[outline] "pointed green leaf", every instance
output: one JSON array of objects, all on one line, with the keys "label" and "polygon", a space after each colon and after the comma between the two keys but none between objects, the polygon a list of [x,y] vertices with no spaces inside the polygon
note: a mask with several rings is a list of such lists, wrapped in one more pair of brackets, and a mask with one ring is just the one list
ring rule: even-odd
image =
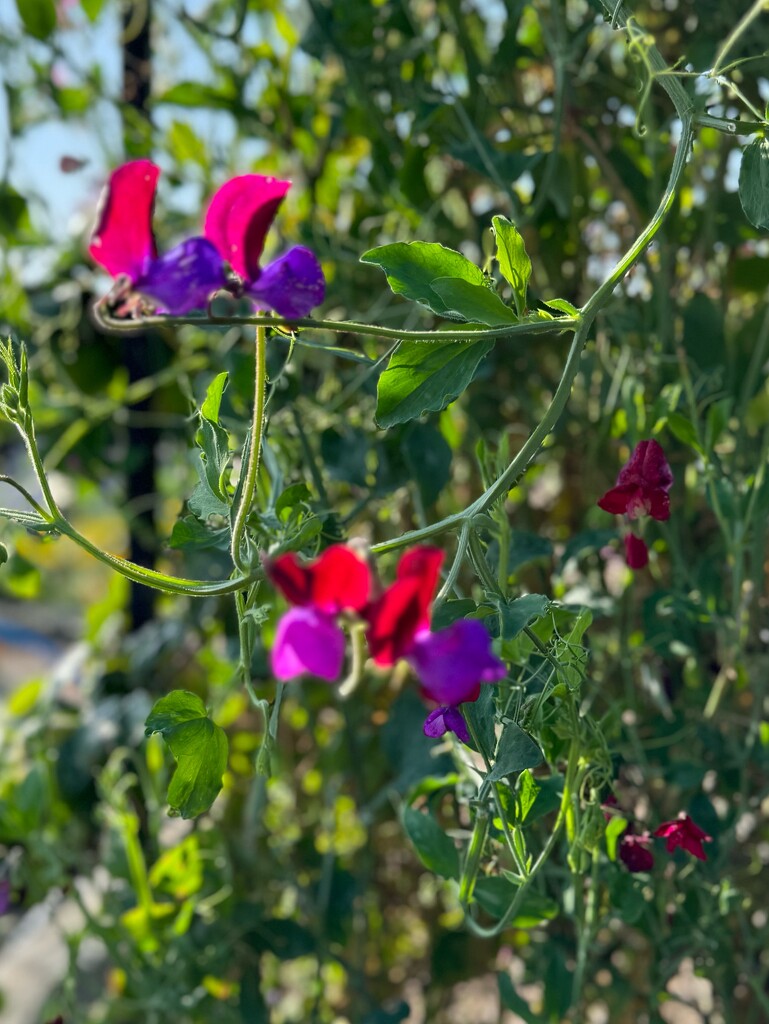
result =
[{"label": "pointed green leaf", "polygon": [[769,138],[760,138],[753,141],[744,149],[739,176],[739,196],[744,213],[750,223],[762,230],[769,230]]},{"label": "pointed green leaf", "polygon": [[493,767],[486,777],[487,781],[498,781],[523,769],[536,767],[544,760],[541,750],[531,737],[513,722],[507,722],[500,738]]},{"label": "pointed green leaf", "polygon": [[386,428],[418,418],[425,413],[441,411],[459,396],[472,381],[484,356],[494,347],[493,338],[478,341],[440,342],[401,342],[391,357],[387,368],[381,375],[378,382],[376,419],[379,427]]},{"label": "pointed green leaf", "polygon": [[203,418],[214,424],[218,424],[221,403],[224,392],[227,386],[229,374],[225,371],[216,376],[207,388],[206,397],[200,409],[200,413]]},{"label": "pointed green leaf", "polygon": [[482,271],[460,253],[435,243],[414,242],[408,243],[399,242],[369,250],[360,257],[361,262],[380,266],[384,271],[392,291],[424,306],[441,316],[452,316],[451,308],[432,286],[435,281],[447,278],[461,279],[472,285],[485,287],[485,277]]},{"label": "pointed green leaf", "polygon": [[525,315],[527,303],[527,290],[532,268],[531,261],[526,251],[524,240],[512,222],[501,216],[495,216],[492,220],[493,229],[496,237],[497,245],[496,258],[503,276],[512,287],[517,312],[520,317]]},{"label": "pointed green leaf", "polygon": [[147,720],[145,730],[147,735],[157,732],[161,733],[177,763],[168,792],[169,811],[184,818],[192,818],[208,810],[221,789],[223,776],[228,760],[228,742],[224,731],[208,718],[204,704],[196,695],[186,691],[177,690],[157,702]]},{"label": "pointed green leaf", "polygon": [[16,0],[18,12],[25,29],[33,37],[40,40],[45,40],[54,30],[56,26],[56,5],[54,0]]},{"label": "pointed green leaf", "polygon": [[490,326],[508,326],[518,322],[518,317],[487,284],[474,284],[468,281],[456,278],[438,278],[432,282],[432,289],[446,305],[448,311],[447,315],[459,317],[469,322],[477,322]]},{"label": "pointed green leaf", "polygon": [[538,594],[529,594],[510,601],[500,599],[498,603],[500,614],[501,635],[504,640],[513,640],[526,626],[543,616],[550,602],[546,596]]},{"label": "pointed green leaf", "polygon": [[422,863],[434,873],[446,878],[459,878],[459,860],[458,853],[453,841],[445,834],[430,813],[423,813],[407,806],[403,812],[403,821],[404,827]]}]

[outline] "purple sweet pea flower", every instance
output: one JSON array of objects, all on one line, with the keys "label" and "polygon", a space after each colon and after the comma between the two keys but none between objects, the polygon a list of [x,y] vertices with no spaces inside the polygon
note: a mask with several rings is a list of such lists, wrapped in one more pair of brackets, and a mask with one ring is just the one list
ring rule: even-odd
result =
[{"label": "purple sweet pea flower", "polygon": [[453,732],[463,743],[470,744],[470,737],[466,723],[459,707],[442,706],[437,708],[428,715],[423,726],[423,731],[426,736],[436,738],[442,736],[447,732]]},{"label": "purple sweet pea flower", "polygon": [[[133,292],[147,297],[166,313],[180,314],[205,307],[216,290],[225,289],[252,297],[257,308],[270,309],[287,318],[301,318],[324,299],[325,281],[318,260],[308,248],[295,247],[262,269],[259,264],[266,234],[291,183],[256,174],[239,176],[225,183],[214,195],[205,218],[205,237],[190,238],[159,257],[152,228],[152,214],[160,168],[148,160],[136,160],[120,166],[110,176],[98,222],[89,247],[90,256],[114,276],[123,279]],[[225,265],[229,264],[235,273],[228,276]],[[126,288],[121,289],[119,298],[126,299]]]},{"label": "purple sweet pea flower", "polygon": [[455,706],[461,703],[476,701],[479,695],[481,683],[494,683],[506,676],[506,667],[491,651],[489,634],[479,620],[463,619],[438,632],[425,630],[418,633],[406,657],[418,676],[425,696],[441,705]]}]

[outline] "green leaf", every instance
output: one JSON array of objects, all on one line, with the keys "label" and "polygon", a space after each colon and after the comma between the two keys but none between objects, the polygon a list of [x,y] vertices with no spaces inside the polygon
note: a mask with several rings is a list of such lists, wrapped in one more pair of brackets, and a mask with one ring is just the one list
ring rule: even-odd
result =
[{"label": "green leaf", "polygon": [[531,261],[526,251],[524,240],[513,223],[503,216],[496,216],[491,219],[497,244],[496,258],[503,276],[512,288],[516,307],[519,317],[525,316],[527,304],[527,291],[532,269]]},{"label": "green leaf", "polygon": [[7,185],[0,185],[0,235],[6,236],[18,233],[28,219],[28,212],[27,203],[23,196]]},{"label": "green leaf", "polygon": [[204,550],[222,545],[223,541],[227,534],[226,530],[212,530],[197,518],[186,516],[175,522],[169,540],[169,547],[175,550],[187,549],[192,550]]},{"label": "green leaf", "polygon": [[739,176],[739,198],[746,217],[751,224],[762,230],[769,230],[769,139],[761,138],[753,141],[744,149]]},{"label": "green leaf", "polygon": [[532,532],[520,530],[512,530],[510,536],[507,565],[509,572],[512,573],[521,567],[539,559],[551,560],[553,552],[553,546],[549,539]]},{"label": "green leaf", "polygon": [[383,269],[392,291],[420,304],[441,316],[452,316],[451,308],[433,287],[433,283],[446,278],[460,279],[473,285],[486,287],[486,279],[482,271],[460,253],[435,243],[414,242],[408,243],[399,242],[369,250],[360,257],[361,262],[377,265]]},{"label": "green leaf", "polygon": [[174,120],[168,131],[168,147],[173,157],[179,162],[191,161],[206,167],[208,162],[208,157],[205,144],[188,123]]},{"label": "green leaf", "polygon": [[450,600],[437,603],[433,606],[431,621],[431,628],[434,633],[446,628],[455,622],[471,615],[477,610],[477,604],[471,599],[460,599],[458,600]]},{"label": "green leaf", "polygon": [[444,486],[449,482],[452,459],[451,449],[442,434],[431,423],[414,423],[406,430],[401,443],[401,450],[412,479],[418,488],[424,506],[428,507],[435,502]]},{"label": "green leaf", "polygon": [[171,813],[186,819],[195,817],[208,810],[221,789],[223,776],[228,763],[228,742],[224,731],[208,718],[205,706],[199,697],[187,691],[177,690],[157,701],[145,723],[145,735],[160,732],[178,764],[167,793]]},{"label": "green leaf", "polygon": [[444,302],[448,311],[445,315],[457,317],[469,322],[478,322],[490,326],[507,326],[518,322],[518,317],[486,283],[476,284],[457,278],[439,278],[432,282],[431,288]]},{"label": "green leaf", "polygon": [[167,103],[190,107],[207,107],[217,109],[226,109],[235,115],[235,108],[239,109],[237,93],[232,83],[226,82],[222,83],[217,87],[197,82],[183,82],[176,85],[156,99],[155,103]]},{"label": "green leaf", "polygon": [[[516,894],[518,887],[507,879],[499,876],[478,877],[473,892],[474,898],[483,909],[493,917],[501,918],[508,909]],[[516,916],[510,923],[511,926],[521,928],[531,928],[557,916],[558,906],[554,901],[535,892],[529,892],[524,896]]]},{"label": "green leaf", "polygon": [[533,806],[539,793],[541,788],[529,770],[524,770],[520,776],[516,795],[517,805],[518,821],[524,822],[529,812]]},{"label": "green leaf", "polygon": [[105,4],[105,0],[80,0],[80,5],[88,18],[92,23],[97,20]]},{"label": "green leaf", "polygon": [[422,863],[433,872],[445,878],[459,878],[459,859],[457,850],[452,840],[445,834],[430,813],[423,813],[411,807],[405,807],[403,813],[403,825]]},{"label": "green leaf", "polygon": [[55,29],[57,20],[56,15],[56,5],[54,0],[16,0],[18,12],[25,29],[33,37],[40,40],[45,40]]},{"label": "green leaf", "polygon": [[531,1011],[529,1005],[516,991],[511,977],[504,971],[497,974],[500,1001],[505,1008],[511,1010],[527,1024],[537,1024],[541,1019]]},{"label": "green leaf", "polygon": [[545,614],[549,604],[549,600],[546,596],[537,594],[528,594],[511,601],[499,600],[500,621],[502,640],[512,640],[527,626]]},{"label": "green leaf", "polygon": [[381,375],[378,381],[376,419],[379,427],[386,428],[415,419],[426,413],[442,411],[463,392],[475,377],[482,359],[494,346],[493,338],[476,341],[439,341],[427,343],[401,342],[391,357],[387,368]]},{"label": "green leaf", "polygon": [[564,299],[560,298],[553,299],[544,301],[544,305],[557,311],[562,312],[572,317],[576,317],[579,316],[580,310],[571,303]]},{"label": "green leaf", "polygon": [[295,506],[305,503],[311,496],[311,492],[305,483],[299,482],[290,485],[282,491],[275,504],[275,514],[280,519],[286,519],[281,513],[292,510]]},{"label": "green leaf", "polygon": [[206,392],[206,396],[201,406],[200,413],[203,418],[214,424],[218,424],[222,397],[228,383],[229,374],[226,372],[222,372],[215,377],[209,385]]},{"label": "green leaf", "polygon": [[679,413],[675,412],[671,412],[667,418],[667,425],[670,430],[678,440],[692,448],[700,454],[704,454],[701,446],[698,441],[696,431],[691,421]]},{"label": "green leaf", "polygon": [[495,686],[481,686],[481,692],[476,702],[464,703],[464,710],[486,754],[490,754],[495,745],[495,710],[494,694]]},{"label": "green leaf", "polygon": [[498,781],[523,769],[536,767],[544,760],[543,755],[539,747],[529,735],[513,722],[507,722],[500,738],[496,753],[494,766],[487,776],[486,781]]}]

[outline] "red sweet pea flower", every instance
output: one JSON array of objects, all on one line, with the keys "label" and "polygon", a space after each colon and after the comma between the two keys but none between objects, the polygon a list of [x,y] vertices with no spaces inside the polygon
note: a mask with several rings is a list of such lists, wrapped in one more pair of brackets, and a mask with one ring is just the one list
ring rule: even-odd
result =
[{"label": "red sweet pea flower", "polygon": [[345,611],[361,613],[369,601],[370,575],[368,565],[349,548],[342,545],[333,545],[312,563],[302,563],[293,552],[265,561],[265,567],[268,577],[294,607],[279,620],[271,656],[273,672],[279,680],[289,680],[307,672],[331,682],[338,678],[344,660],[345,634],[336,620]]},{"label": "red sweet pea flower", "polygon": [[631,825],[619,841],[618,856],[629,871],[633,873],[650,871],[654,864],[654,858],[649,848],[652,838],[647,831],[640,834],[635,834]]},{"label": "red sweet pea flower", "polygon": [[640,441],[625,466],[620,471],[615,487],[606,492],[597,503],[600,508],[612,514],[620,515],[625,514],[632,520],[647,515],[660,521],[669,519],[669,491],[673,483],[673,477],[662,448],[656,440]]},{"label": "red sweet pea flower", "polygon": [[649,558],[648,548],[644,540],[632,533],[628,533],[624,539],[626,558],[627,565],[632,569],[642,569],[648,564]]},{"label": "red sweet pea flower", "polygon": [[702,846],[703,842],[709,842],[713,839],[696,825],[688,815],[682,814],[678,819],[666,822],[659,826],[653,833],[655,837],[665,838],[667,852],[671,853],[679,846],[703,862],[707,859]]}]

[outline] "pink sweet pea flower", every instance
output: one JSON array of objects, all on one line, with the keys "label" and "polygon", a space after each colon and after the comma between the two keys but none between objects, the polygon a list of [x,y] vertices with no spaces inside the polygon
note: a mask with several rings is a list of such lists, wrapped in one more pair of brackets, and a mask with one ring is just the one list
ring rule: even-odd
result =
[{"label": "pink sweet pea flower", "polygon": [[[133,292],[146,296],[167,312],[177,315],[206,306],[212,294],[223,287],[252,297],[257,307],[272,309],[282,316],[298,319],[323,300],[325,284],[319,262],[309,249],[296,246],[264,268],[259,267],[265,236],[290,183],[258,175],[245,175],[228,181],[213,197],[205,221],[205,237],[189,238],[159,257],[152,228],[152,214],[160,168],[148,160],[135,160],[118,167],[110,177],[89,250],[91,257],[115,277],[125,277]],[[237,277],[227,276],[226,263],[231,265]]]},{"label": "pink sweet pea flower", "polygon": [[654,864],[654,858],[650,848],[652,838],[647,830],[640,834],[635,834],[631,825],[621,838],[618,848],[618,857],[631,873],[651,871]]},{"label": "pink sweet pea flower", "polygon": [[653,833],[655,837],[665,838],[667,852],[672,853],[678,846],[705,862],[706,856],[703,847],[703,842],[711,842],[712,838],[696,825],[688,815],[682,813],[678,819],[666,822],[659,826]]},{"label": "pink sweet pea flower", "polygon": [[278,625],[271,656],[273,672],[282,682],[307,672],[331,682],[338,678],[344,661],[345,636],[336,619],[345,612],[361,613],[369,601],[370,575],[368,566],[349,547],[334,544],[312,563],[302,563],[293,552],[265,561],[267,576],[294,607],[282,617]]},{"label": "pink sweet pea flower", "polygon": [[[494,683],[506,675],[505,665],[491,652],[490,638],[482,623],[476,620],[460,620],[437,632],[430,631],[430,609],[443,555],[440,550],[429,547],[417,547],[400,558],[395,581],[365,612],[368,622],[367,639],[371,655],[376,664],[387,668],[403,657],[409,662],[419,678],[424,696],[445,709],[456,709],[460,703],[478,700],[481,683]],[[438,728],[438,721],[446,722],[446,714],[428,718],[429,726]],[[457,722],[450,714],[449,721]]]},{"label": "pink sweet pea flower", "polygon": [[621,469],[615,486],[605,493],[597,503],[600,508],[612,514],[627,515],[630,520],[647,515],[660,521],[669,519],[669,491],[673,483],[673,477],[662,448],[656,440],[639,441],[625,466]]},{"label": "pink sweet pea flower", "polygon": [[632,569],[642,569],[648,564],[649,558],[648,548],[643,538],[639,537],[632,533],[628,533],[624,538],[624,542],[627,565]]}]

